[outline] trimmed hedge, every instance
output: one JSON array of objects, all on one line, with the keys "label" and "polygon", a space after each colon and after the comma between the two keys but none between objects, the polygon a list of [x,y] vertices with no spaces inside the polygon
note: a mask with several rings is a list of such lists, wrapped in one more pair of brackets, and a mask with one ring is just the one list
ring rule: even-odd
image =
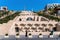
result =
[{"label": "trimmed hedge", "polygon": [[3,24],[1,23],[6,23],[10,20],[12,20],[17,16],[18,16],[20,12],[17,12],[13,14],[6,17],[2,19],[0,19],[0,23]]},{"label": "trimmed hedge", "polygon": [[39,16],[42,16],[48,18],[50,20],[60,21],[60,18],[49,15],[44,14],[40,14],[38,13]]}]

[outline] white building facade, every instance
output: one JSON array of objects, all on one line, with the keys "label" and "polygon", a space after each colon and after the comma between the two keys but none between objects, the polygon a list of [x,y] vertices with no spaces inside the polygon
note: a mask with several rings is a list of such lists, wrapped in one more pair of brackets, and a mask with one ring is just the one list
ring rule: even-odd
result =
[{"label": "white building facade", "polygon": [[40,35],[40,36],[43,35],[50,35],[51,31],[53,31],[53,28],[56,27],[57,22],[53,21],[50,20],[44,17],[40,16],[37,15],[37,14],[30,11],[22,11],[17,18],[15,22],[13,22],[13,23],[9,30],[8,35],[19,35],[21,37],[36,37]]}]

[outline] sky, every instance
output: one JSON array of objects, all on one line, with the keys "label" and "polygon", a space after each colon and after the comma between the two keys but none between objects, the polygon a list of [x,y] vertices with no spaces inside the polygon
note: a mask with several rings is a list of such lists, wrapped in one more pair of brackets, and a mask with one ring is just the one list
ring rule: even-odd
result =
[{"label": "sky", "polygon": [[24,10],[28,10],[33,11],[31,10],[35,11],[38,11],[43,10],[46,5],[52,3],[60,3],[60,0],[0,0],[0,7],[3,6],[7,6],[8,8],[8,10],[20,10],[20,11]]}]

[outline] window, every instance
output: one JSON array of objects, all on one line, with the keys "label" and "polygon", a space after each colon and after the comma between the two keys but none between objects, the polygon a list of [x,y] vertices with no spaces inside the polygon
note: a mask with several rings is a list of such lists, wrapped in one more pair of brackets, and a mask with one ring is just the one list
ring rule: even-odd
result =
[{"label": "window", "polygon": [[27,21],[32,21],[33,20],[30,16],[29,18],[28,16]]},{"label": "window", "polygon": [[55,24],[55,26],[56,28],[58,24]]},{"label": "window", "polygon": [[18,26],[16,23],[15,26]]},{"label": "window", "polygon": [[15,31],[18,32],[19,32],[19,28],[17,27],[15,27]]},{"label": "window", "polygon": [[8,34],[5,34],[5,36],[8,36]]},{"label": "window", "polygon": [[37,17],[37,21],[39,21],[39,17]]},{"label": "window", "polygon": [[43,18],[41,18],[41,21],[49,21],[47,19]]},{"label": "window", "polygon": [[28,30],[30,28],[24,27],[24,29]]},{"label": "window", "polygon": [[41,24],[34,24],[35,26],[39,26]]},{"label": "window", "polygon": [[35,15],[33,20],[34,22],[35,20]]},{"label": "window", "polygon": [[19,33],[17,33],[16,36],[19,36]]},{"label": "window", "polygon": [[53,35],[53,31],[51,31],[50,35]]},{"label": "window", "polygon": [[54,26],[53,31],[56,31],[57,29],[57,27],[55,27]]},{"label": "window", "polygon": [[49,26],[53,26],[53,24],[48,24]]},{"label": "window", "polygon": [[29,33],[29,36],[31,36],[31,33]]},{"label": "window", "polygon": [[22,19],[19,19],[19,21],[22,21]]},{"label": "window", "polygon": [[42,35],[40,32],[39,36]]},{"label": "window", "polygon": [[43,33],[39,33],[38,37],[41,38],[39,36],[43,35],[41,34]]},{"label": "window", "polygon": [[25,26],[25,24],[20,24],[20,26]]},{"label": "window", "polygon": [[45,31],[51,31],[47,28],[45,28]]},{"label": "window", "polygon": [[37,29],[33,27],[30,29],[35,30]]},{"label": "window", "polygon": [[28,26],[32,26],[32,24],[27,24]]},{"label": "window", "polygon": [[46,27],[46,24],[42,24],[42,26]]},{"label": "window", "polygon": [[40,27],[37,29],[41,30],[44,29]]}]

